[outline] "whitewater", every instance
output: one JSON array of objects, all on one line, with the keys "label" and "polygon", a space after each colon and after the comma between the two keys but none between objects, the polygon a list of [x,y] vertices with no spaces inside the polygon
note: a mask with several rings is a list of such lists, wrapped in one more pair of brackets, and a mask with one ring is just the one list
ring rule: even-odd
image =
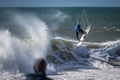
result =
[{"label": "whitewater", "polygon": [[[12,11],[3,9],[0,14],[1,19],[0,20],[0,80],[25,80],[27,79],[25,75],[30,73],[34,73],[33,69],[33,65],[34,65],[36,59],[40,58],[44,58],[46,60],[47,64],[47,68],[46,72],[48,77],[54,80],[119,80],[120,78],[119,73],[120,75],[120,41],[119,37],[118,37],[113,40],[112,41],[111,36],[105,37],[108,33],[107,32],[114,33],[113,37],[119,36],[120,29],[118,28],[112,27],[103,27],[102,29],[96,28],[95,29],[93,25],[90,25],[93,27],[86,39],[79,47],[75,46],[77,45],[77,41],[72,37],[73,33],[69,27],[61,27],[63,23],[69,26],[74,24],[68,24],[64,23],[65,21],[72,22],[66,19],[70,16],[60,10],[52,9],[51,13],[48,15],[45,14],[43,17],[42,10],[44,13],[45,9],[40,9],[40,15],[36,15],[34,10],[30,9],[30,13],[29,11],[24,12],[24,9],[13,9]],[[104,37],[111,40],[102,41],[102,39],[100,42],[99,38],[102,38],[100,33],[104,33],[106,32],[106,34],[102,37]],[[93,40],[98,40],[93,38],[95,34],[100,37],[98,37],[99,41],[95,41]],[[69,30],[72,33],[68,34]],[[50,12],[49,8],[48,7],[48,12]],[[92,41],[91,39],[90,41],[91,37],[92,35]],[[56,21],[56,23],[52,22]],[[93,30],[98,29],[95,31]],[[54,10],[54,15],[53,13]]]}]

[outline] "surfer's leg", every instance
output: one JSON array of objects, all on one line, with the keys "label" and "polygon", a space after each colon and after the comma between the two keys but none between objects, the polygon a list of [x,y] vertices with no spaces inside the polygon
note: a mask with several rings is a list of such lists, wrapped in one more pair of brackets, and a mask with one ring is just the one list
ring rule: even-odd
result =
[{"label": "surfer's leg", "polygon": [[79,35],[78,34],[80,33],[76,32],[76,37],[79,42]]},{"label": "surfer's leg", "polygon": [[84,34],[84,32],[80,27],[79,32],[82,32],[80,33]]}]

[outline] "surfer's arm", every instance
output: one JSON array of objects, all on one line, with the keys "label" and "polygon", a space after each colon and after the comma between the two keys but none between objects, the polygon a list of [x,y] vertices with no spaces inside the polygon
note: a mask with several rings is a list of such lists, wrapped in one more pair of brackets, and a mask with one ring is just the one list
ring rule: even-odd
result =
[{"label": "surfer's arm", "polygon": [[79,22],[78,17],[77,19],[77,25]]},{"label": "surfer's arm", "polygon": [[77,16],[77,25],[81,24],[80,23],[79,19],[78,18]]}]

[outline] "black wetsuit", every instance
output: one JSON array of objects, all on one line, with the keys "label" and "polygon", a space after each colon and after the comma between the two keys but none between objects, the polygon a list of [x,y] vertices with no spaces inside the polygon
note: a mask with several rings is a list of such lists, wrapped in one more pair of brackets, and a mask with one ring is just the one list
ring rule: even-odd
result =
[{"label": "black wetsuit", "polygon": [[81,27],[79,23],[75,26],[76,36],[77,40],[81,40],[79,38],[79,33],[81,32],[83,35],[84,31],[79,27]]}]

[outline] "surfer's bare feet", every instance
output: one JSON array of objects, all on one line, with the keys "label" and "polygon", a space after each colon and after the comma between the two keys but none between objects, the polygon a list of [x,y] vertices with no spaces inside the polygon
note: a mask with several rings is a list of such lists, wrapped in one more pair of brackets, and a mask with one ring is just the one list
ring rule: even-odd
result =
[{"label": "surfer's bare feet", "polygon": [[83,40],[78,40],[78,42],[81,42]]},{"label": "surfer's bare feet", "polygon": [[85,34],[87,34],[87,32],[82,33]]}]

